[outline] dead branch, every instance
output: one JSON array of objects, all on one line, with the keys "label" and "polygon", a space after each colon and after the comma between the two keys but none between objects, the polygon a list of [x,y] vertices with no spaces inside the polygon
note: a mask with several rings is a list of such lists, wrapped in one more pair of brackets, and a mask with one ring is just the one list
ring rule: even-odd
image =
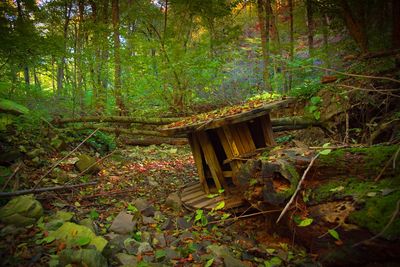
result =
[{"label": "dead branch", "polygon": [[29,194],[35,194],[50,191],[54,191],[70,189],[78,188],[97,184],[97,182],[87,182],[89,183],[84,183],[71,185],[67,185],[50,187],[40,188],[35,188],[10,192],[0,192],[0,197],[7,198],[15,196],[17,196]]},{"label": "dead branch", "polygon": [[87,122],[101,122],[122,123],[137,123],[141,124],[162,125],[167,124],[178,121],[182,118],[153,118],[141,117],[119,116],[85,116],[87,117],[70,118],[60,119],[56,119],[52,122],[59,125],[68,123]]}]

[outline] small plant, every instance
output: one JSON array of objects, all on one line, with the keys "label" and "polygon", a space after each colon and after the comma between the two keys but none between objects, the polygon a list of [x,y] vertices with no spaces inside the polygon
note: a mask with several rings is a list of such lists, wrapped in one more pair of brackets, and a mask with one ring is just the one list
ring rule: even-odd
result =
[{"label": "small plant", "polygon": [[200,209],[199,209],[197,210],[196,211],[194,221],[195,224],[198,224],[202,226],[206,226],[208,224],[208,220],[205,214],[204,215],[204,211]]},{"label": "small plant", "polygon": [[321,115],[320,108],[321,102],[322,104],[322,100],[320,97],[316,96],[312,97],[311,97],[310,101],[310,105],[306,106],[305,108],[308,113],[313,115],[313,117],[317,120],[319,120]]}]

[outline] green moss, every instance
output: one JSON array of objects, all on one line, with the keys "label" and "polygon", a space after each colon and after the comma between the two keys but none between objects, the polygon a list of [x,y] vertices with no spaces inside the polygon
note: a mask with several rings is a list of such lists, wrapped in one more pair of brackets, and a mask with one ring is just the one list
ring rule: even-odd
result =
[{"label": "green moss", "polygon": [[297,186],[300,179],[300,177],[298,173],[294,167],[290,164],[285,164],[282,166],[284,171],[289,173],[290,181],[291,186],[290,189],[283,192],[282,193],[285,197],[286,198],[290,197],[295,191]]},{"label": "green moss", "polygon": [[[366,200],[365,206],[361,209],[350,214],[349,221],[358,225],[366,228],[373,233],[377,234],[383,230],[388,223],[392,216],[396,208],[396,204],[400,197],[400,192],[399,190],[386,196],[372,197]],[[387,239],[392,240],[396,239],[400,237],[400,220],[395,219],[388,229],[383,233],[382,237]]]}]

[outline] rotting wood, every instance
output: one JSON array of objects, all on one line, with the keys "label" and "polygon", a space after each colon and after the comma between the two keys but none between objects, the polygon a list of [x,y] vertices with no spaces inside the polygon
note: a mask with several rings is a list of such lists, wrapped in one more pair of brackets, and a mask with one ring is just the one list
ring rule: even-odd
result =
[{"label": "rotting wood", "polygon": [[276,144],[273,133],[272,125],[269,113],[264,116],[259,118],[263,130],[263,134],[265,141],[265,145],[268,146],[275,146]]},{"label": "rotting wood", "polygon": [[57,125],[69,123],[86,122],[101,122],[122,123],[135,123],[144,124],[159,125],[163,125],[178,121],[183,118],[150,118],[146,117],[126,116],[85,116],[87,117],[67,118],[60,119],[58,118],[53,120],[53,124],[57,124]]},{"label": "rotting wood", "polygon": [[194,134],[189,134],[188,138],[189,140],[189,144],[190,144],[194,159],[197,170],[199,176],[200,182],[203,188],[206,193],[209,193],[209,188],[206,179],[205,174],[204,165],[202,157],[202,151],[200,147],[199,142]]},{"label": "rotting wood", "polygon": [[87,182],[89,183],[84,183],[71,185],[67,185],[50,187],[40,188],[35,188],[10,192],[0,192],[0,198],[3,197],[10,197],[23,195],[30,194],[34,194],[51,191],[65,190],[78,188],[97,184],[97,182]]},{"label": "rotting wood", "polygon": [[188,139],[186,138],[178,138],[158,137],[142,137],[144,138],[130,139],[126,140],[124,143],[128,145],[139,146],[159,145],[163,144],[178,145],[184,145],[188,144]]}]

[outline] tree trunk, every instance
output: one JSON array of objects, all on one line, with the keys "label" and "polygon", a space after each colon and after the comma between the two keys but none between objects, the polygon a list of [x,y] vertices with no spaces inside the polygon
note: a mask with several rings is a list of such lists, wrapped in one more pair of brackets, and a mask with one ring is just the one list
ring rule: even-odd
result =
[{"label": "tree trunk", "polygon": [[[392,48],[395,49],[400,49],[400,1],[396,0],[392,0],[392,9],[393,15],[392,22],[393,20],[392,31]],[[400,58],[398,55],[395,59],[397,68],[400,68]]]},{"label": "tree trunk", "polygon": [[368,41],[366,33],[362,23],[362,20],[358,19],[356,19],[347,1],[348,0],[340,0],[340,4],[345,23],[346,26],[350,34],[360,49],[363,54],[364,52],[364,54],[368,52]]},{"label": "tree trunk", "polygon": [[[290,61],[294,62],[293,61],[294,57],[294,30],[293,11],[293,0],[288,0],[289,9],[289,13],[290,35],[290,41],[289,39],[290,44],[290,48],[289,55]],[[291,90],[292,86],[292,73],[293,72],[289,71],[288,76],[289,83],[288,87],[289,91]],[[311,0],[307,0],[308,2]]]},{"label": "tree trunk", "polygon": [[114,51],[114,92],[119,115],[123,115],[125,112],[125,107],[123,103],[122,94],[122,85],[121,76],[122,72],[121,68],[120,45],[120,34],[119,29],[120,25],[119,12],[119,0],[112,0],[112,21],[113,29]]},{"label": "tree trunk", "polygon": [[[314,30],[313,11],[313,9],[312,0],[306,0],[307,25],[308,35],[308,40],[309,54],[311,58],[313,55],[313,48]],[[291,1],[293,0],[289,0]]]},{"label": "tree trunk", "polygon": [[263,70],[263,91],[270,91],[272,90],[269,79],[269,27],[270,23],[269,16],[266,16],[267,12],[268,12],[266,6],[266,0],[257,0],[257,7],[258,21],[260,26],[261,42],[262,48]]},{"label": "tree trunk", "polygon": [[78,10],[79,16],[77,33],[76,38],[76,61],[77,71],[76,92],[76,96],[78,104],[78,105],[80,107],[81,113],[84,109],[84,104],[83,81],[83,64],[82,60],[84,36],[83,32],[84,14],[84,0],[79,0],[78,5]]},{"label": "tree trunk", "polygon": [[26,66],[24,68],[24,79],[26,88],[29,88],[30,84],[30,79],[29,68],[30,67]]}]

